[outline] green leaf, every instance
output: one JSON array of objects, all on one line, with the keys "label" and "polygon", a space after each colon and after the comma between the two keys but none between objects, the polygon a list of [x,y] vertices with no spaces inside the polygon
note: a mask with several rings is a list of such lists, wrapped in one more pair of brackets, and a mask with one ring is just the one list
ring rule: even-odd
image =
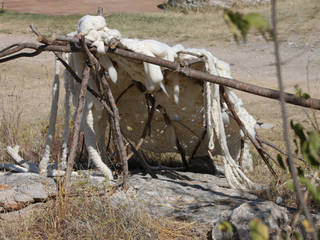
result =
[{"label": "green leaf", "polygon": [[300,85],[295,85],[294,87],[295,93],[295,97],[298,98],[302,96],[302,91],[301,87],[298,86]]},{"label": "green leaf", "polygon": [[279,154],[277,154],[277,160],[280,166],[283,170],[286,170],[286,168],[281,155]]},{"label": "green leaf", "polygon": [[230,222],[226,221],[221,222],[218,226],[218,227],[221,231],[230,233],[231,235],[233,232],[233,228]]},{"label": "green leaf", "polygon": [[300,177],[300,182],[305,185],[307,189],[310,193],[313,198],[317,201],[320,201],[320,195],[318,191],[317,187],[314,186],[310,181],[310,180],[304,177]]},{"label": "green leaf", "polygon": [[293,184],[292,180],[288,181],[286,183],[287,188],[294,192],[295,190],[294,184]]},{"label": "green leaf", "polygon": [[269,230],[267,226],[259,219],[256,218],[256,219],[251,220],[249,224],[250,230],[250,235],[252,240],[268,240],[269,238]]},{"label": "green leaf", "polygon": [[294,131],[296,136],[300,139],[300,146],[302,147],[304,143],[306,140],[306,136],[304,132],[304,128],[303,127],[300,123],[294,124],[292,120],[290,121],[291,127]]},{"label": "green leaf", "polygon": [[303,93],[302,97],[306,99],[308,99],[312,97],[307,93]]},{"label": "green leaf", "polygon": [[312,228],[309,221],[305,219],[306,220],[304,220],[301,222],[305,229],[307,233],[311,233],[315,231],[314,228]]},{"label": "green leaf", "polygon": [[310,132],[309,135],[309,149],[310,153],[315,160],[316,161],[319,163],[320,163],[320,137],[317,133],[313,132]]},{"label": "green leaf", "polygon": [[234,12],[230,10],[226,9],[224,11],[224,18],[230,30],[238,44],[238,39],[239,31],[244,41],[246,42],[248,32],[249,32],[250,25],[248,21],[245,19],[243,14],[239,12]]},{"label": "green leaf", "polygon": [[269,38],[273,39],[273,32],[271,27],[266,18],[256,13],[247,13],[243,18],[249,23],[249,27],[253,27],[259,31],[266,41],[270,40],[268,38],[267,40],[266,34],[269,34]]},{"label": "green leaf", "polygon": [[302,235],[296,232],[293,232],[293,235],[294,239],[299,240],[303,240],[302,236],[300,236]]},{"label": "green leaf", "polygon": [[310,97],[311,96],[307,93],[303,93],[302,89],[297,85],[294,86],[295,92],[295,97],[297,98],[302,97],[306,99],[309,99]]}]

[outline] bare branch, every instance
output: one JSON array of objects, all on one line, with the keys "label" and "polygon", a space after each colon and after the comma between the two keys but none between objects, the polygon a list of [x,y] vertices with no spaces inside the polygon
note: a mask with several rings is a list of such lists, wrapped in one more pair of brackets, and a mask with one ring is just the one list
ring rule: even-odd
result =
[{"label": "bare branch", "polygon": [[[112,49],[106,46],[106,50],[109,54],[113,54],[136,60],[155,64],[183,74],[188,77],[202,81],[210,82],[222,85],[252,94],[277,100],[281,97],[279,91],[250,84],[234,79],[226,78],[191,69],[187,66],[183,67],[177,62],[171,62],[166,60],[148,56],[138,53],[132,52],[128,50],[119,48],[119,46],[114,49]],[[22,57],[31,57],[39,54],[44,51],[69,52],[75,52],[81,49],[76,45],[79,44],[79,39],[75,37],[56,36],[56,40],[69,42],[71,44],[65,45],[43,45],[32,43],[20,43],[15,45],[15,49],[9,49],[6,51],[0,51],[0,63],[6,62],[15,59]],[[301,97],[297,98],[294,94],[284,93],[284,101],[288,103],[309,108],[320,110],[320,99],[311,98],[307,99]],[[9,55],[26,48],[37,50],[32,53],[23,53],[7,57]],[[90,41],[86,40],[87,45],[92,43]],[[91,48],[91,51],[95,51],[95,48]]]},{"label": "bare branch", "polygon": [[[277,19],[276,4],[276,0],[272,0],[272,9],[271,7],[272,15],[272,22],[274,38],[274,46],[276,63],[278,83],[280,92],[280,102],[282,114],[283,126],[283,135],[287,150],[288,154],[288,158],[290,173],[293,180],[294,187],[295,189],[296,197],[300,205],[299,207],[302,208],[305,215],[309,222],[311,227],[315,230],[313,220],[307,207],[306,201],[304,199],[301,190],[297,175],[297,171],[294,165],[291,149],[290,143],[287,112],[285,103],[286,99],[285,95],[281,71],[281,64],[279,48],[277,29]],[[313,231],[312,234],[313,239],[316,240],[318,239],[317,235],[315,231]]]},{"label": "bare branch", "polygon": [[278,177],[276,173],[269,162],[267,158],[264,154],[265,154],[262,148],[254,137],[250,135],[246,128],[237,114],[228,96],[225,92],[223,87],[220,88],[222,98],[223,98],[234,118],[237,123],[242,131],[247,136],[254,146],[263,160],[267,166],[269,170],[276,179],[278,179]]},{"label": "bare branch", "polygon": [[[111,116],[113,116],[113,112],[112,111],[105,100],[96,92],[91,88],[88,86],[87,85],[87,90],[100,102]],[[55,53],[55,54],[60,62],[62,63],[67,70],[73,77],[77,82],[81,84],[82,82],[82,80],[64,60],[59,54]]]},{"label": "bare branch", "polygon": [[79,96],[78,104],[74,125],[70,150],[70,154],[69,154],[67,166],[64,182],[64,189],[68,192],[66,193],[70,192],[70,183],[71,173],[73,168],[74,162],[76,155],[76,151],[79,138],[80,125],[82,118],[86,99],[85,97],[90,74],[90,69],[86,64],[83,71],[83,74],[81,88]]},{"label": "bare branch", "polygon": [[[272,148],[276,150],[282,154],[288,156],[288,153],[282,150],[276,146],[269,142],[258,137],[256,137],[257,141]],[[305,162],[305,159],[292,154],[292,157],[304,162]]]}]

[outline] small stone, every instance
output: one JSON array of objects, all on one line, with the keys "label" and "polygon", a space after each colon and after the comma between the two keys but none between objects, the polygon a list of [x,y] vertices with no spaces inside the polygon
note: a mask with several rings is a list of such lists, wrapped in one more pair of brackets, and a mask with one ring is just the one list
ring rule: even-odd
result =
[{"label": "small stone", "polygon": [[283,200],[282,198],[278,196],[276,199],[276,204],[280,204],[284,201]]}]

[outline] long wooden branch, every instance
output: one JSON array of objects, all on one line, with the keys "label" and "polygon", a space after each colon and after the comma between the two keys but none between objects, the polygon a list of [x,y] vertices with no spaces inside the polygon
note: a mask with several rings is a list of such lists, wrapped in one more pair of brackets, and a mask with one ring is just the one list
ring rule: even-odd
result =
[{"label": "long wooden branch", "polygon": [[[136,60],[140,60],[146,62],[155,64],[172,70],[183,74],[188,77],[202,81],[210,82],[218,84],[256,95],[269,98],[278,100],[280,96],[280,92],[277,90],[262,87],[247,83],[234,79],[226,78],[214,75],[209,74],[201,71],[191,69],[188,67],[181,67],[179,63],[169,61],[157,58],[152,57],[122,49],[117,48],[113,50],[109,49],[109,52],[117,55]],[[311,98],[307,99],[302,97],[298,97],[293,94],[285,93],[284,96],[286,102],[291,104],[320,110],[320,99]]]},{"label": "long wooden branch", "polygon": [[[94,90],[88,86],[87,87],[87,91],[91,93],[104,107],[107,111],[110,116],[113,116],[113,112],[112,111],[108,105],[105,99],[101,96]],[[83,83],[82,82],[82,79],[78,76],[68,64],[61,56],[60,54],[55,53],[55,54],[60,62],[63,64],[66,69],[79,84]]]},{"label": "long wooden branch", "polygon": [[[278,100],[280,96],[280,92],[277,90],[266,88],[236,80],[213,75],[192,69],[187,66],[183,67],[178,63],[144,55],[145,54],[136,53],[119,47],[113,48],[106,46],[106,50],[109,54],[113,54],[127,58],[155,64],[183,74],[188,77],[201,81],[205,81],[223,85],[232,88],[260,96]],[[8,47],[0,52],[0,63],[6,62],[15,59],[22,57],[32,57],[39,54],[44,51],[69,52],[75,52],[80,50],[79,45],[79,38],[75,37],[57,36],[56,40],[69,42],[69,45],[44,45],[37,43],[20,43],[12,45],[12,48]],[[320,110],[320,99],[312,98],[306,99],[302,97],[297,97],[293,94],[288,93],[284,93],[284,100],[288,103],[309,108]],[[32,49],[36,51],[29,53],[19,53],[14,55],[10,55],[20,51],[24,49]],[[90,41],[86,40],[87,45],[92,43]],[[94,51],[95,47],[90,49]]]},{"label": "long wooden branch", "polygon": [[72,137],[71,147],[70,148],[70,152],[67,163],[67,167],[64,182],[64,188],[69,194],[70,190],[70,184],[71,174],[73,167],[76,154],[76,151],[79,138],[80,125],[81,123],[86,100],[85,95],[86,95],[87,87],[88,82],[90,73],[90,69],[86,64],[83,70],[82,81],[78,102],[78,105],[76,113],[75,121],[74,126]]},{"label": "long wooden branch", "polygon": [[254,146],[263,160],[267,166],[269,170],[275,178],[276,179],[278,179],[278,177],[271,164],[270,164],[263,151],[262,148],[257,141],[248,131],[245,126],[242,122],[235,110],[232,103],[231,102],[223,87],[220,88],[220,93],[223,99],[227,105],[235,120],[245,135],[247,136]]},{"label": "long wooden branch", "polygon": [[109,85],[106,79],[104,73],[101,77],[99,71],[102,68],[99,62],[93,54],[89,50],[85,43],[83,47],[89,60],[91,67],[97,78],[97,86],[100,90],[102,95],[105,90],[108,102],[113,113],[113,116],[111,117],[110,126],[112,130],[113,136],[114,145],[116,146],[116,151],[119,159],[122,164],[123,170],[123,187],[127,190],[129,186],[128,183],[128,166],[126,149],[121,132],[120,127],[120,118],[118,109],[116,105],[116,102],[114,98]]}]

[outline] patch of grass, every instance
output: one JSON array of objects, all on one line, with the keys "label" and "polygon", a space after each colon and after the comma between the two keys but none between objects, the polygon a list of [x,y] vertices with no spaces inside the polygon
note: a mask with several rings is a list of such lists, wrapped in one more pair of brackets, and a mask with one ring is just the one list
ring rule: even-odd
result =
[{"label": "patch of grass", "polygon": [[20,13],[13,11],[3,11],[0,15],[0,20],[1,24],[0,25],[2,29],[6,29],[12,33],[26,33],[30,32],[29,27],[30,24],[33,24],[39,28],[39,30],[47,34],[54,34],[57,30],[61,33],[64,34],[69,32],[73,29],[75,29],[75,25],[81,16],[82,15],[58,16],[52,16],[40,14],[26,13]]},{"label": "patch of grass", "polygon": [[[223,10],[218,8],[209,7],[204,9],[194,11],[168,10],[158,13],[114,13],[106,16],[108,26],[119,30],[124,37],[137,38],[152,38],[177,43],[175,42],[195,41],[200,43],[218,41],[233,41],[232,36],[223,19]],[[7,33],[26,33],[30,32],[28,26],[32,23],[43,33],[49,35],[56,33],[64,34],[75,30],[75,26],[81,15],[57,16],[50,16],[39,14],[23,13],[19,13],[11,11],[3,11],[0,15],[0,31]],[[300,32],[307,35],[320,31],[318,22],[319,22],[320,3],[315,0],[310,0],[304,1],[300,0],[290,1],[283,1],[278,4],[279,26],[280,39],[284,40],[288,38],[290,33]],[[236,10],[244,13],[251,12],[256,12],[270,20],[270,6],[267,4],[244,8],[235,7]]]},{"label": "patch of grass", "polygon": [[[172,39],[177,42],[187,39],[204,40],[212,40],[216,38],[220,39],[224,36],[229,35],[226,26],[224,25],[221,11],[216,10],[207,12],[194,12],[185,14],[180,12],[166,11],[162,13],[153,13],[141,14],[137,13],[133,14],[115,13],[106,16],[108,27],[117,29],[126,37],[148,38],[165,39]],[[34,24],[42,33],[49,35],[55,33],[60,33],[64,34],[75,30],[75,26],[81,15],[59,16],[48,16],[40,14],[21,13],[10,11],[5,11],[0,14],[1,30],[7,33],[27,33],[31,31],[27,28],[30,24]],[[226,33],[221,36],[222,31]]]},{"label": "patch of grass", "polygon": [[[35,209],[31,214],[20,217],[11,222],[0,222],[0,236],[6,239],[91,239],[154,239],[206,239],[205,236],[200,236],[197,228],[203,227],[194,223],[180,222],[160,217],[156,218],[149,215],[144,209],[143,205],[137,203],[121,202],[112,202],[109,195],[101,196],[94,195],[94,190],[85,188],[81,188],[76,192],[80,195],[76,197],[69,197],[68,201],[62,200],[63,196],[59,195],[56,200],[51,201],[45,204],[39,209]],[[90,191],[91,196],[87,195]]]}]

